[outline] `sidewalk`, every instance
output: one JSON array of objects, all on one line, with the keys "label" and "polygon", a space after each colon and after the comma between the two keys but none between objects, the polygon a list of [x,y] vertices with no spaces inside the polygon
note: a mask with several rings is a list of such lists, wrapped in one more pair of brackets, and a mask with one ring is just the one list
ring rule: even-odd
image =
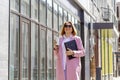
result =
[{"label": "sidewalk", "polygon": [[120,80],[120,77],[113,77],[113,80]]}]

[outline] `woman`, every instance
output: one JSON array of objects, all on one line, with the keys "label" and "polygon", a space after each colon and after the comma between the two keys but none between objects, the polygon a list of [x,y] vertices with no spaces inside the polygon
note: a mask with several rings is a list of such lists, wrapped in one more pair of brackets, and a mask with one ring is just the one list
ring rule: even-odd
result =
[{"label": "woman", "polygon": [[[80,80],[81,66],[81,62],[80,58],[84,56],[85,55],[84,50],[81,39],[80,37],[76,36],[77,33],[75,28],[73,24],[71,23],[73,22],[67,21],[69,22],[65,22],[63,25],[61,32],[61,37],[59,39],[59,43],[58,47],[56,44],[54,47],[54,53],[57,57],[56,66],[56,77],[57,79],[55,80]],[[66,51],[64,43],[72,40],[75,40],[77,45],[78,50],[72,50],[70,49]],[[70,59],[66,56],[69,56],[70,55],[74,57],[76,58]]]}]

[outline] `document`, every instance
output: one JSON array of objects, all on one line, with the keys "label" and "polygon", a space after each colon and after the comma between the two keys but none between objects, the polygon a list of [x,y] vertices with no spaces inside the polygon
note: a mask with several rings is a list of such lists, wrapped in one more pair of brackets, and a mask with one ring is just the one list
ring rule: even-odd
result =
[{"label": "document", "polygon": [[[68,50],[68,48],[72,50],[78,50],[77,45],[75,40],[72,40],[64,43],[66,50],[67,52]],[[69,55],[68,58],[71,59],[76,58],[71,55]]]}]

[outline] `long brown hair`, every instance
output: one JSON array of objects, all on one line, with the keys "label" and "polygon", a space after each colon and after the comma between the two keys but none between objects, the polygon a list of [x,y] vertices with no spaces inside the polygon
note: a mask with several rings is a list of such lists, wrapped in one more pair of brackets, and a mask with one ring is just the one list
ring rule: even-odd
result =
[{"label": "long brown hair", "polygon": [[63,36],[65,34],[64,27],[66,24],[66,23],[70,23],[72,27],[72,31],[73,29],[72,33],[74,36],[77,35],[77,31],[75,27],[72,23],[71,21],[66,21],[63,25],[61,29],[60,34],[61,35]]}]

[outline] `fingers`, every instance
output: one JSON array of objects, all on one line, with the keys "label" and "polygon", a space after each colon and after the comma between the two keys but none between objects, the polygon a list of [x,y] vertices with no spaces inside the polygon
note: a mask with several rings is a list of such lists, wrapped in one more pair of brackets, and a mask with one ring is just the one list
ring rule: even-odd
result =
[{"label": "fingers", "polygon": [[73,52],[70,48],[69,51],[66,51],[66,55],[72,55],[73,53]]},{"label": "fingers", "polygon": [[69,48],[67,48],[68,51],[73,51]]},{"label": "fingers", "polygon": [[59,48],[59,46],[57,44],[55,47],[54,45],[54,50],[60,49]]}]

